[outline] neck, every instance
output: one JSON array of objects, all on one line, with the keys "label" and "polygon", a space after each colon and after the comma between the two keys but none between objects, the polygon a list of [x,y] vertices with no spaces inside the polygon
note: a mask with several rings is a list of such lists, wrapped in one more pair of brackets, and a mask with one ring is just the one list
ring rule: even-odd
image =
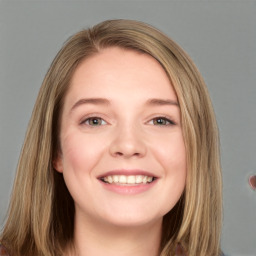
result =
[{"label": "neck", "polygon": [[75,220],[74,247],[75,249],[67,255],[72,256],[128,256],[132,255],[141,256],[158,256],[161,239],[161,232],[162,220],[160,220],[140,226],[116,226],[98,222],[86,221],[81,222],[77,219]]}]

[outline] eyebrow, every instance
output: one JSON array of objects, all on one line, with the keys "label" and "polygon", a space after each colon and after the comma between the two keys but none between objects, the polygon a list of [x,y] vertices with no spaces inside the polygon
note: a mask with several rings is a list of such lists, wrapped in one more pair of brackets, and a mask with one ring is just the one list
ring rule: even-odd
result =
[{"label": "eyebrow", "polygon": [[179,106],[178,102],[174,100],[168,99],[164,99],[152,98],[154,99],[150,99],[146,101],[146,105],[161,106],[168,105],[172,105]]},{"label": "eyebrow", "polygon": [[[79,100],[78,100],[72,107],[70,111],[71,112],[76,108],[82,105],[86,104],[103,105],[107,106],[110,105],[110,101],[108,99],[102,98],[83,98]],[[157,106],[172,105],[179,106],[178,102],[174,100],[166,99],[153,98],[147,100],[145,105],[153,106]]]},{"label": "eyebrow", "polygon": [[76,108],[81,105],[87,104],[102,105],[110,105],[110,101],[104,98],[84,98],[79,100],[72,106],[71,111],[72,111]]}]

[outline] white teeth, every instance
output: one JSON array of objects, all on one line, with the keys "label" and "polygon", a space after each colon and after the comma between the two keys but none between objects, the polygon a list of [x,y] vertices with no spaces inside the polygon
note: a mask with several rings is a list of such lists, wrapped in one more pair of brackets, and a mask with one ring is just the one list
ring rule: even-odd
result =
[{"label": "white teeth", "polygon": [[113,180],[112,176],[108,176],[108,182],[111,183],[113,182]]},{"label": "white teeth", "polygon": [[119,179],[120,178],[116,175],[114,175],[113,178],[114,183],[118,183]]},{"label": "white teeth", "polygon": [[136,178],[136,182],[137,184],[142,183],[143,177],[142,175],[137,175]]},{"label": "white teeth", "polygon": [[135,180],[135,176],[128,176],[127,178],[127,182],[128,184],[132,184],[136,183]]},{"label": "white teeth", "polygon": [[149,176],[139,175],[127,175],[129,176],[121,175],[110,175],[103,178],[103,180],[107,183],[126,184],[133,185],[140,184],[144,183],[143,184],[151,183],[153,181],[153,177]]},{"label": "white teeth", "polygon": [[[122,175],[120,176],[119,177],[119,183],[123,184],[127,183],[127,181],[126,176]],[[110,177],[111,177],[111,176],[110,175]]]},{"label": "white teeth", "polygon": [[152,182],[153,178],[154,177],[147,177],[147,182],[150,182],[148,183]]}]

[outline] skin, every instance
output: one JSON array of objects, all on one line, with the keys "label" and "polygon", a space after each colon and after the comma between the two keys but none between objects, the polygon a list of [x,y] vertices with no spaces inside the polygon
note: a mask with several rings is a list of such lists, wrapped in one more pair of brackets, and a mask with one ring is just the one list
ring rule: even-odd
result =
[{"label": "skin", "polygon": [[[55,162],[55,169],[63,174],[66,184],[75,202],[75,242],[76,252],[69,255],[89,256],[94,255],[117,255],[121,256],[132,255],[144,256],[153,255],[158,255],[161,236],[161,228],[163,216],[172,209],[179,199],[185,187],[186,173],[186,158],[184,142],[181,128],[180,111],[175,92],[166,74],[159,63],[148,55],[129,50],[114,47],[105,49],[82,62],[76,70],[72,78],[69,90],[65,98],[61,123],[60,139],[61,143],[61,152]],[[142,191],[138,191],[136,186],[123,186],[120,191],[115,191],[115,185],[102,182],[99,178],[113,170],[122,174],[145,171],[157,178]],[[87,100],[94,98],[102,100]]]}]

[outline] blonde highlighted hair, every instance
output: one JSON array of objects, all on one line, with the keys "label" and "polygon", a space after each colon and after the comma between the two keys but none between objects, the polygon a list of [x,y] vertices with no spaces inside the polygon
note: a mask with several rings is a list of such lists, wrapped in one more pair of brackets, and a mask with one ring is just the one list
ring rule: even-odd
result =
[{"label": "blonde highlighted hair", "polygon": [[199,72],[187,54],[173,41],[158,30],[142,22],[127,20],[109,20],[74,35],[66,42],[53,61],[45,77],[36,102],[29,125],[19,161],[7,219],[0,240],[10,251],[12,256],[51,256],[62,255],[68,245],[72,245],[73,241],[74,219],[74,202],[67,189],[62,175],[54,170],[53,162],[59,149],[59,139],[60,119],[63,103],[74,71],[81,61],[97,53],[102,49],[114,46],[141,52],[150,55],[160,63],[168,76],[176,92],[180,107],[183,133],[187,158],[187,177],[185,191],[177,204],[164,218],[161,245],[161,256],[173,255],[177,244],[181,244],[188,256],[215,256],[220,255],[220,241],[222,206],[222,190],[218,130],[213,110],[206,86]]}]

